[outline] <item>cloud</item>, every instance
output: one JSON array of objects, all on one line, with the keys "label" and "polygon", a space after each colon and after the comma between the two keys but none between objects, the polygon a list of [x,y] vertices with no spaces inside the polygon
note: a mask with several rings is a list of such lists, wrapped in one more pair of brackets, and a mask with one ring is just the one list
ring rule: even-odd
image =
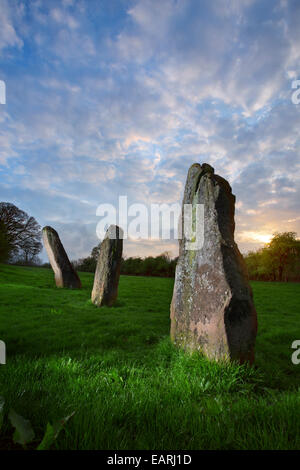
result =
[{"label": "cloud", "polygon": [[[216,2],[179,2],[168,0],[161,6],[161,2],[155,1],[138,2],[129,10],[130,26],[118,36],[117,47],[123,60],[131,61],[140,65],[152,61],[157,65],[156,76],[166,88],[172,87],[172,94],[181,95],[190,101],[200,100],[204,98],[219,99],[228,104],[242,107],[248,116],[267,105],[279,92],[284,80],[285,65],[289,63],[294,45],[284,20],[285,10],[278,4],[270,8],[270,3],[266,1],[265,9],[261,8],[257,2],[233,2],[230,11],[224,1]],[[274,54],[274,44],[276,44],[276,54]]]},{"label": "cloud", "polygon": [[78,22],[74,19],[74,17],[69,14],[66,14],[66,12],[58,8],[53,8],[50,12],[50,17],[59,24],[65,25],[69,28],[71,29],[75,29],[79,26]]},{"label": "cloud", "polygon": [[[103,202],[117,204],[119,195],[127,195],[130,202],[180,203],[188,167],[196,161],[212,163],[216,172],[228,179],[237,198],[236,213],[237,238],[243,250],[262,244],[265,236],[287,228],[300,232],[299,211],[299,141],[300,107],[291,103],[291,80],[300,77],[299,29],[300,10],[297,2],[251,0],[227,2],[223,1],[151,0],[109,2],[103,6],[94,1],[10,2],[2,0],[0,8],[4,26],[0,32],[0,51],[7,61],[0,71],[7,84],[7,106],[0,108],[0,160],[3,185],[1,197],[22,205],[42,222],[55,221],[63,234],[73,229],[86,239],[81,245],[75,235],[66,235],[70,246],[74,243],[74,258],[90,250],[97,222],[96,207]],[[165,246],[145,241],[126,245],[131,254],[163,250]]]},{"label": "cloud", "polygon": [[0,40],[0,54],[4,53],[6,48],[11,47],[21,48],[23,45],[23,41],[16,31],[16,27],[14,23],[14,17],[16,22],[19,20],[22,15],[22,5],[17,5],[15,1],[9,2],[6,0],[1,0],[1,17]]}]

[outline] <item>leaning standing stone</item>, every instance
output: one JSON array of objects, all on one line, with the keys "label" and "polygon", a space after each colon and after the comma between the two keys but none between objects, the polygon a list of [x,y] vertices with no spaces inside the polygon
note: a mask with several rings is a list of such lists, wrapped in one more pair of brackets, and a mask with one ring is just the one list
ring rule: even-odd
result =
[{"label": "leaning standing stone", "polygon": [[118,286],[120,274],[121,263],[123,244],[123,231],[117,226],[111,225],[107,231],[104,239],[100,247],[100,251],[98,257],[91,299],[94,304],[99,307],[104,305],[111,306],[113,305],[117,298],[118,292]]},{"label": "leaning standing stone", "polygon": [[63,287],[74,289],[81,288],[81,282],[77,274],[69,260],[64,248],[60,240],[58,233],[50,226],[43,227],[43,240],[48,256],[50,263],[55,275],[56,286],[60,288]]},{"label": "leaning standing stone", "polygon": [[[196,228],[196,204],[202,204],[204,209],[203,245],[194,250],[188,249],[188,240],[185,235],[184,225],[182,225],[182,237],[179,244],[179,257],[176,269],[175,280],[171,309],[171,338],[178,346],[191,350],[199,350],[209,358],[217,360],[237,360],[241,363],[248,361],[252,363],[254,359],[254,348],[257,329],[257,317],[252,296],[252,291],[247,279],[245,263],[234,240],[234,220],[235,198],[227,181],[214,173],[214,169],[208,164],[193,164],[188,173],[182,205],[190,204],[192,208],[192,226]],[[182,213],[181,225],[184,220]]]}]

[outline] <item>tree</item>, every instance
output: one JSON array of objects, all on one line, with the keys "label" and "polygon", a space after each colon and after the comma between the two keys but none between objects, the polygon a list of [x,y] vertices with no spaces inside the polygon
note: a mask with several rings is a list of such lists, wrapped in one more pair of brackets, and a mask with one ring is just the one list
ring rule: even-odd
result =
[{"label": "tree", "polygon": [[5,225],[0,219],[0,262],[6,262],[8,259],[12,248],[9,242]]},{"label": "tree", "polygon": [[92,256],[88,256],[90,257],[83,258],[76,260],[72,261],[72,263],[74,267],[77,271],[90,272],[95,272],[96,266],[96,261]]},{"label": "tree", "polygon": [[96,262],[97,260],[99,255],[100,249],[101,242],[100,244],[96,246],[92,249],[90,257],[91,256]]},{"label": "tree", "polygon": [[14,257],[18,258],[22,257],[26,263],[32,260],[42,250],[41,237],[41,228],[35,219],[11,203],[5,202],[0,202],[0,231],[1,243],[7,251],[6,259]]},{"label": "tree", "polygon": [[270,242],[255,252],[249,252],[245,257],[245,259],[250,279],[257,280],[284,281],[293,280],[300,280],[300,240],[297,240],[295,232],[285,232],[274,234]]},{"label": "tree", "polygon": [[278,280],[282,281],[284,277],[287,273],[288,268],[293,262],[297,257],[299,263],[300,247],[300,240],[296,239],[296,232],[284,232],[282,233],[276,233],[268,245],[268,250],[273,261],[275,269],[277,269],[278,275]]},{"label": "tree", "polygon": [[98,257],[100,249],[100,244],[98,245],[92,249],[90,256],[76,260],[72,261],[72,263],[74,266],[76,270],[86,272],[95,272]]}]

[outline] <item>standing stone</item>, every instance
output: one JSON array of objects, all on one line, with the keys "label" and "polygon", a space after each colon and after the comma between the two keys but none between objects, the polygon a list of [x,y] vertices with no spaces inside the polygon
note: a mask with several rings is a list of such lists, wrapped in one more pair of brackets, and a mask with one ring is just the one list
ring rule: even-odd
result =
[{"label": "standing stone", "polygon": [[214,169],[209,164],[193,164],[188,173],[183,200],[183,204],[191,204],[193,209],[192,222],[195,227],[196,204],[204,204],[204,237],[203,246],[195,250],[187,249],[187,240],[184,233],[183,211],[181,221],[182,237],[179,243],[179,257],[176,269],[175,280],[171,309],[171,337],[175,344],[189,350],[199,350],[212,360],[236,360],[242,363],[246,361],[254,362],[254,347],[257,329],[257,316],[253,302],[252,291],[247,279],[245,263],[234,240],[235,224],[234,220],[235,198],[227,181],[214,173]]},{"label": "standing stone", "polygon": [[104,239],[100,246],[95,275],[91,299],[94,304],[99,307],[105,305],[112,306],[117,299],[122,255],[123,243],[123,233],[122,229],[112,224],[107,231]]},{"label": "standing stone", "polygon": [[55,275],[56,286],[60,288],[64,287],[74,289],[81,288],[81,282],[77,274],[69,260],[64,248],[60,240],[58,233],[50,226],[43,227],[43,240],[48,256],[50,263]]}]

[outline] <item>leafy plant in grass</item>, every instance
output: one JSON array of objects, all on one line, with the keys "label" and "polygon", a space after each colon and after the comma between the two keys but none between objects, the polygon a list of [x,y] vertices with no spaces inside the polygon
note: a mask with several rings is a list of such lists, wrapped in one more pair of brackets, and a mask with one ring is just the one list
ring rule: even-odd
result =
[{"label": "leafy plant in grass", "polygon": [[[35,437],[35,433],[29,420],[26,419],[22,416],[16,413],[14,409],[11,408],[8,414],[8,418],[11,424],[15,430],[13,436],[13,441],[15,444],[19,444],[25,449],[27,449],[28,444],[32,443]],[[38,446],[37,445],[36,450],[47,450],[51,448],[68,421],[76,413],[74,412],[69,415],[59,420],[53,424],[47,423],[46,430],[42,439]],[[4,406],[5,402],[3,398],[4,397],[0,397],[0,431],[4,420]]]},{"label": "leafy plant in grass", "polygon": [[66,424],[69,420],[75,413],[74,411],[71,415],[67,416],[56,422],[52,425],[48,422],[47,425],[46,430],[43,438],[40,444],[38,445],[37,450],[46,450],[50,448],[58,437],[59,433],[62,431]]}]

